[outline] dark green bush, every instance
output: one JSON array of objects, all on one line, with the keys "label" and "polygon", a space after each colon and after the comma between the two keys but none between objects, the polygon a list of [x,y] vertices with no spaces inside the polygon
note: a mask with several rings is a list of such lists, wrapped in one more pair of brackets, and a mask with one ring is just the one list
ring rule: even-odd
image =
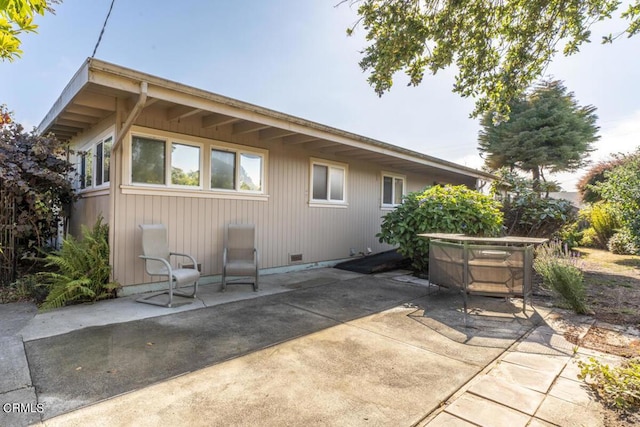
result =
[{"label": "dark green bush", "polygon": [[447,233],[460,233],[475,236],[494,236],[500,233],[502,225],[502,216],[499,203],[487,196],[463,186],[447,186],[428,187],[422,192],[409,193],[405,198],[403,204],[385,216],[381,228],[381,232],[377,235],[379,241],[398,246],[398,250],[401,254],[410,258],[414,269],[419,272],[425,272],[428,268],[428,240],[418,237],[417,234],[434,232]]},{"label": "dark green bush", "polygon": [[503,205],[502,210],[504,217],[504,226],[508,235],[534,237],[542,237],[549,238],[558,236],[562,229],[575,221],[577,210],[570,201],[563,199],[556,199],[548,198],[542,190],[550,190],[557,191],[557,185],[553,182],[543,182],[537,184],[538,191],[534,190],[536,186],[532,180],[523,177],[514,172],[503,168],[495,173],[502,179],[492,182],[491,190],[494,195],[502,200]]},{"label": "dark green bush", "polygon": [[102,299],[115,298],[119,283],[109,281],[111,269],[109,261],[108,225],[102,223],[101,216],[92,229],[82,226],[82,240],[76,240],[72,235],[65,239],[60,250],[45,256],[46,267],[54,267],[59,271],[38,273],[38,276],[49,290],[48,295],[41,307],[43,310],[61,307],[73,303],[92,302]]}]

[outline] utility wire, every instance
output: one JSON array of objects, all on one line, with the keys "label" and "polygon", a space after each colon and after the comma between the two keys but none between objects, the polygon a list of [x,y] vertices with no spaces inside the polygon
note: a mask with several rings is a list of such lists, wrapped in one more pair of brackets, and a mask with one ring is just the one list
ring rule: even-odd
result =
[{"label": "utility wire", "polygon": [[98,40],[91,56],[92,59],[95,55],[101,41],[103,35],[114,4],[115,0],[112,0],[111,3],[110,7],[104,22],[101,32],[100,32]]}]

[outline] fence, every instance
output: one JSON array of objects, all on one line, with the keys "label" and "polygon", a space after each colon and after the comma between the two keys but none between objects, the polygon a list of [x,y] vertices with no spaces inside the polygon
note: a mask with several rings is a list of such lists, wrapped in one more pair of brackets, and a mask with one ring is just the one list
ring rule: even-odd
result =
[{"label": "fence", "polygon": [[15,281],[17,262],[15,234],[15,217],[16,211],[13,193],[7,190],[3,184],[3,180],[0,178],[0,285],[6,285]]}]

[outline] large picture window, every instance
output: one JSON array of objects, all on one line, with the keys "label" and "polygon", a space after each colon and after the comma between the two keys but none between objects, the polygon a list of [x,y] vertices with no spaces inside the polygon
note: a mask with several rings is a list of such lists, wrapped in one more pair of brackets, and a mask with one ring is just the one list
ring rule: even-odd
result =
[{"label": "large picture window", "polygon": [[382,207],[393,207],[402,203],[403,196],[405,195],[405,177],[391,174],[383,173],[382,180]]},{"label": "large picture window", "polygon": [[347,166],[348,165],[317,160],[312,160],[311,167],[311,202],[342,204],[346,203],[346,188]]}]

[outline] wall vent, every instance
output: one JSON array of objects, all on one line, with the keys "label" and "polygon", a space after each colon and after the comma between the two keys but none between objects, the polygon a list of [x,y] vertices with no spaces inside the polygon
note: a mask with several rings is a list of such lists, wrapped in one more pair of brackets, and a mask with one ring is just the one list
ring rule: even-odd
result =
[{"label": "wall vent", "polygon": [[290,254],[290,263],[298,263],[303,261],[303,254]]}]

